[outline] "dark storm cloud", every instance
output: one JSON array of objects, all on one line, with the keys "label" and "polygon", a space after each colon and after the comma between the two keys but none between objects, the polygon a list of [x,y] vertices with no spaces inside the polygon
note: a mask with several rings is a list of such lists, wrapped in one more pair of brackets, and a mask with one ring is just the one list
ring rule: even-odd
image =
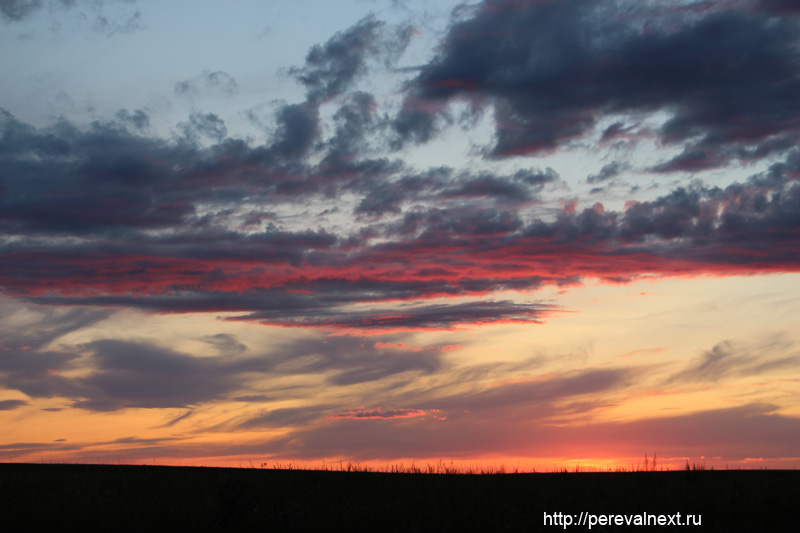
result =
[{"label": "dark storm cloud", "polygon": [[798,43],[800,26],[795,18],[773,18],[758,11],[728,11],[723,3],[710,5],[708,10],[659,17],[641,5],[580,0],[571,2],[486,2],[475,8],[474,17],[453,24],[435,59],[424,67],[410,88],[407,105],[398,117],[395,128],[400,137],[426,142],[434,131],[435,118],[450,102],[460,98],[493,102],[497,141],[491,153],[501,156],[546,152],[589,133],[603,115],[624,113],[632,117],[661,110],[672,114],[658,134],[664,143],[688,143],[690,147],[682,158],[665,165],[662,170],[696,169],[722,165],[732,158],[757,158],[791,147],[800,127],[800,88]]}]

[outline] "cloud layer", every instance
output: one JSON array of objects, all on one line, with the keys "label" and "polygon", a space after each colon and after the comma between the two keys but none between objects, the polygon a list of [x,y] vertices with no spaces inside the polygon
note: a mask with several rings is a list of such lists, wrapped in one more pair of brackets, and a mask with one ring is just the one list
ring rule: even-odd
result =
[{"label": "cloud layer", "polygon": [[[368,459],[403,457],[580,454],[590,441],[599,453],[634,453],[664,445],[677,454],[711,453],[740,458],[755,448],[776,459],[796,453],[779,443],[798,441],[798,419],[783,411],[778,375],[798,369],[797,345],[778,331],[760,344],[721,335],[674,360],[651,346],[626,346],[624,362],[571,353],[560,358],[541,355],[537,345],[509,360],[480,344],[481,326],[528,325],[531,338],[568,309],[558,296],[587,284],[620,284],[656,278],[800,273],[800,10],[785,0],[739,0],[731,2],[537,1],[488,0],[456,9],[431,52],[419,59],[418,40],[428,29],[367,16],[310,47],[297,65],[284,65],[282,81],[296,88],[290,98],[236,108],[253,91],[253,76],[225,65],[195,66],[169,80],[165,102],[33,124],[15,109],[0,109],[0,381],[3,417],[70,409],[72,413],[164,412],[155,426],[171,436],[136,435],[87,443],[23,442],[0,445],[7,457],[48,450],[90,455],[105,447],[125,448],[134,453],[190,453],[198,435],[248,435],[218,452],[314,458],[331,455]],[[105,36],[144,28],[139,12],[107,18],[110,2],[0,1],[3,26],[29,25],[44,9],[88,12]],[[695,394],[741,382],[754,386],[726,406],[712,402],[697,409],[604,419],[603,413],[649,396]],[[130,316],[214,314],[218,327],[179,341],[169,335],[104,329],[123,322]],[[164,111],[176,102],[189,107],[163,132]],[[264,338],[256,343],[235,332],[255,330]]]},{"label": "cloud layer", "polygon": [[[160,312],[231,311],[268,324],[342,328],[451,328],[470,323],[541,320],[549,310],[544,303],[515,304],[440,303],[399,308],[389,302],[419,302],[432,298],[486,296],[501,290],[534,290],[545,285],[572,285],[587,277],[619,282],[647,275],[734,274],[799,270],[800,156],[794,147],[799,127],[798,46],[800,25],[780,4],[765,2],[728,8],[723,4],[661,12],[654,6],[584,2],[483,3],[452,24],[436,55],[404,87],[404,103],[394,117],[381,112],[374,96],[354,87],[358,80],[398,60],[413,33],[368,17],[309,50],[305,63],[288,71],[306,92],[306,101],[281,105],[274,114],[275,128],[263,145],[232,137],[222,117],[194,110],[172,139],[148,136],[149,115],[142,110],[121,110],[114,119],[82,127],[63,119],[47,128],[33,128],[3,109],[0,124],[2,264],[0,280],[6,294],[51,304],[125,306]],[[602,204],[545,215],[539,209],[546,188],[563,183],[556,170],[531,168],[511,172],[440,167],[421,170],[390,154],[399,141],[433,139],[431,125],[457,100],[493,113],[496,143],[486,157],[532,154],[560,149],[593,133],[606,115],[622,118],[604,130],[604,142],[643,131],[640,118],[660,112],[670,115],[653,134],[660,144],[683,146],[683,153],[648,170],[654,174],[700,169],[771,157],[779,161],[745,182],[716,187],[694,183],[648,201],[630,201],[622,211],[607,210]],[[175,84],[176,94],[189,95],[201,90],[238,91],[236,80],[224,71],[208,71]],[[309,225],[286,227],[279,213],[313,204],[330,206],[307,214]],[[591,185],[607,181],[631,166],[617,161],[586,178]],[[323,123],[322,106],[333,106],[332,123]],[[328,230],[323,222],[333,215],[343,222]]]}]

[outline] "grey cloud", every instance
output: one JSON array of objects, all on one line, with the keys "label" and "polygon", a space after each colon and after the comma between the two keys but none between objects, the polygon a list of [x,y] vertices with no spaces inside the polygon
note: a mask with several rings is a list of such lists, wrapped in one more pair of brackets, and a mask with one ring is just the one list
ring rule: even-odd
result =
[{"label": "grey cloud", "polygon": [[[253,380],[297,376],[324,376],[328,383],[341,386],[377,381],[408,373],[431,374],[442,369],[441,350],[436,346],[414,350],[400,346],[389,348],[354,337],[330,337],[315,335],[276,346],[267,353],[242,356],[243,346],[232,334],[218,334],[204,338],[219,349],[219,355],[198,357],[143,341],[100,339],[75,347],[65,347],[63,351],[5,350],[0,358],[0,384],[7,389],[20,391],[34,398],[63,398],[71,401],[74,408],[96,411],[112,411],[130,408],[187,408],[227,398],[242,402],[264,402],[276,400],[275,394],[247,394]],[[260,426],[294,411],[277,411],[269,417],[246,423]],[[2,404],[7,409],[16,408],[28,402],[14,400]],[[172,425],[192,415],[192,410],[166,423]],[[80,376],[61,375],[65,370],[83,370]]]},{"label": "grey cloud", "polygon": [[0,130],[2,134],[0,153],[3,168],[0,172],[0,185],[5,192],[2,202],[4,214],[0,222],[4,230],[14,233],[31,231],[64,233],[77,232],[110,231],[130,225],[161,226],[175,224],[193,210],[191,204],[181,200],[178,191],[168,192],[162,187],[170,178],[169,171],[155,163],[167,156],[174,165],[184,162],[185,150],[177,146],[167,147],[163,142],[134,135],[114,124],[95,123],[89,131],[80,131],[68,122],[62,120],[46,131],[39,131],[17,120],[5,110],[0,110]]},{"label": "grey cloud", "polygon": [[7,410],[13,410],[30,404],[25,400],[14,399],[16,400],[4,400],[0,401],[0,411]]},{"label": "grey cloud", "polygon": [[372,95],[364,92],[356,92],[348,97],[335,113],[333,118],[336,125],[334,136],[328,141],[329,153],[328,157],[352,157],[366,150],[368,146],[367,140],[383,129],[383,125],[376,115],[377,103]]},{"label": "grey cloud", "polygon": [[616,161],[611,163],[604,165],[600,171],[596,174],[589,175],[585,180],[590,184],[603,182],[618,176],[621,172],[627,169],[629,165],[618,161]]},{"label": "grey cloud", "polygon": [[275,400],[276,398],[272,396],[263,394],[256,394],[254,395],[247,395],[237,396],[231,399],[234,401],[239,402],[255,403],[262,402],[266,402]]},{"label": "grey cloud", "polygon": [[171,427],[186,419],[190,417],[194,414],[194,410],[189,409],[186,413],[173,418],[166,423],[161,427]]},{"label": "grey cloud", "polygon": [[410,29],[404,28],[392,33],[382,33],[384,23],[376,20],[371,16],[363,19],[347,30],[336,34],[323,45],[316,45],[307,53],[304,67],[293,67],[288,72],[307,88],[309,101],[316,102],[342,94],[366,70],[367,62],[370,58],[380,58],[390,64],[398,58],[408,43],[410,36]]},{"label": "grey cloud", "polygon": [[[66,130],[40,134],[11,118],[5,144],[0,143],[0,158],[9,163],[0,174],[6,188],[0,225],[8,234],[90,236],[95,239],[78,243],[30,239],[6,245],[1,256],[4,287],[12,294],[48,304],[129,306],[156,311],[245,311],[250,319],[285,325],[379,328],[383,316],[343,311],[347,304],[448,295],[481,295],[500,289],[533,289],[545,283],[572,284],[585,275],[625,281],[645,270],[662,272],[679,260],[683,271],[724,272],[793,269],[799,253],[794,236],[800,203],[800,186],[796,181],[798,160],[794,153],[768,171],[724,189],[693,184],[651,201],[629,203],[623,212],[606,210],[600,203],[580,211],[559,213],[555,221],[524,220],[513,204],[408,210],[400,219],[344,237],[313,231],[284,232],[272,229],[251,234],[239,233],[193,218],[194,204],[232,201],[243,197],[271,199],[313,183],[319,191],[338,188],[329,176],[303,175],[302,167],[287,181],[271,181],[269,170],[274,163],[261,149],[249,149],[231,140],[206,150],[161,144],[105,127],[84,134],[62,124]],[[345,178],[344,184],[365,195],[358,209],[369,214],[401,209],[406,199],[487,177],[439,169],[405,177],[388,161],[376,163]],[[411,315],[392,313],[396,327],[431,327],[493,320],[487,313],[503,311],[484,306],[480,316],[447,306],[437,309],[407,308]],[[275,286],[232,291],[229,287],[288,264],[302,275]],[[390,272],[394,266],[423,253],[433,262],[426,269],[404,271],[402,279]],[[535,191],[550,179],[530,172],[500,177]],[[69,296],[63,283],[94,288],[96,295],[78,298]],[[382,178],[372,185],[365,176],[377,169],[391,174],[396,188],[388,188]],[[365,264],[378,269],[375,276],[348,277],[342,273]],[[228,260],[243,267],[229,273],[217,265]],[[154,227],[169,230],[157,236],[139,231]],[[109,280],[126,280],[115,292],[109,290]],[[10,180],[14,167],[29,179]],[[478,274],[463,275],[463,266],[478,268]],[[146,294],[134,298],[131,291],[147,286]],[[369,244],[370,235],[381,235],[382,243]],[[484,257],[492,257],[491,270],[486,270]],[[542,319],[541,308],[528,318]],[[544,257],[553,268],[542,270]],[[20,154],[38,154],[38,158],[25,158]],[[66,166],[64,158],[80,163]]]},{"label": "grey cloud", "polygon": [[380,188],[372,188],[361,200],[354,210],[355,215],[383,215],[389,213],[397,214],[401,212],[401,205],[407,198],[406,193],[396,186],[392,186],[388,184]]},{"label": "grey cloud", "polygon": [[406,103],[398,114],[391,122],[395,137],[392,141],[391,145],[394,150],[399,150],[409,143],[424,144],[432,140],[448,125],[452,123],[452,116],[445,110],[432,110],[410,103]]},{"label": "grey cloud", "polygon": [[18,390],[32,397],[69,397],[78,393],[78,388],[73,381],[61,375],[63,371],[73,368],[80,355],[70,348],[46,349],[49,345],[65,335],[96,323],[110,316],[110,311],[84,308],[53,308],[26,304],[6,298],[0,301],[0,342],[4,349],[0,351],[0,386],[10,390]]},{"label": "grey cloud", "polygon": [[147,130],[150,125],[150,118],[143,110],[136,110],[131,114],[127,109],[123,109],[116,113],[115,118],[122,123],[128,125],[141,132]]},{"label": "grey cloud", "polygon": [[0,0],[0,10],[7,21],[20,21],[28,16],[42,7],[42,0]]},{"label": "grey cloud", "polygon": [[512,204],[532,200],[539,191],[546,185],[560,180],[559,174],[548,167],[545,171],[521,170],[511,175],[505,176],[499,176],[487,173],[475,176],[462,176],[452,185],[443,190],[440,194],[442,197],[465,198],[491,198],[499,202]]},{"label": "grey cloud", "polygon": [[122,34],[129,33],[143,29],[145,26],[142,14],[138,11],[116,17],[110,17],[103,12],[100,8],[94,8],[97,12],[93,25],[94,30],[109,37],[116,34]]},{"label": "grey cloud", "polygon": [[336,385],[349,385],[380,380],[392,376],[409,372],[421,374],[430,374],[439,370],[442,366],[441,352],[435,348],[416,351],[402,349],[398,350],[383,350],[361,338],[355,337],[315,337],[300,339],[279,347],[274,352],[272,359],[274,363],[273,371],[280,374],[328,374],[327,381]]},{"label": "grey cloud", "polygon": [[[65,346],[61,351],[46,351],[26,346],[0,353],[0,384],[7,389],[20,391],[32,397],[71,399],[73,407],[97,411],[108,411],[134,407],[152,408],[185,407],[222,398],[245,386],[252,375],[266,375],[271,367],[267,357],[240,357],[239,343],[230,335],[211,337],[223,354],[211,357],[196,357],[142,341],[125,341],[108,339],[96,340],[78,347]],[[82,376],[64,376],[62,372],[77,369],[86,370]],[[77,329],[89,324],[76,322],[71,329]],[[9,328],[1,328],[5,336],[10,335]]]},{"label": "grey cloud", "polygon": [[[113,122],[98,121],[83,129],[63,119],[39,130],[0,111],[0,230],[11,238],[2,244],[0,281],[7,294],[54,305],[129,306],[159,312],[215,311],[244,313],[243,318],[290,326],[378,328],[386,314],[353,313],[348,305],[372,302],[378,312],[396,311],[387,301],[446,296],[482,296],[498,290],[536,289],[546,283],[571,284],[586,276],[629,282],[642,272],[748,273],[796,270],[800,160],[795,149],[763,175],[723,188],[689,185],[650,201],[628,203],[624,211],[607,210],[601,203],[580,211],[559,213],[554,221],[532,218],[520,208],[560,178],[552,169],[497,173],[443,168],[414,171],[398,159],[365,156],[361,152],[388,123],[374,111],[374,96],[348,92],[371,55],[372,49],[341,55],[338,47],[353,38],[369,47],[383,40],[383,28],[369,18],[321,46],[307,65],[295,71],[311,92],[343,91],[335,101],[333,136],[322,140],[320,103],[313,99],[281,106],[275,114],[275,134],[261,147],[228,136],[224,122],[214,114],[193,113],[185,125],[189,134],[210,139],[208,147],[181,139],[162,140],[144,134],[149,117],[143,112],[122,110]],[[764,31],[765,15],[719,10],[677,19],[671,31],[658,24],[650,35],[615,20],[597,22],[596,3],[576,2],[513,9],[508,4],[454,24],[435,60],[420,70],[405,101],[409,110],[484,95],[510,108],[512,121],[540,120],[538,105],[522,87],[553,100],[553,112],[564,112],[605,110],[619,97],[624,110],[646,113],[675,103],[675,120],[659,133],[718,157],[739,148],[714,149],[712,125],[691,114],[706,92],[726,91],[711,71],[670,81],[685,99],[674,103],[669,83],[660,89],[637,77],[625,91],[645,90],[645,102],[621,98],[616,83],[631,74],[623,64],[618,77],[605,71],[615,63],[596,65],[595,48],[612,58],[628,58],[635,67],[645,61],[630,43],[639,41],[657,51],[673,50],[663,58],[674,71],[693,42],[707,43],[707,33],[727,28],[754,29],[757,45],[742,67],[722,62],[717,75],[735,81],[747,71],[776,91],[775,78],[794,56],[787,44],[795,33],[789,20],[774,21],[777,37]],[[282,231],[274,223],[262,231],[260,218],[236,211],[238,205],[278,208],[320,199],[329,202],[344,194],[356,195],[354,213],[365,226],[335,235],[324,231]],[[481,313],[419,307],[394,319],[395,327],[456,327],[515,315],[486,305]],[[618,29],[596,43],[562,42],[556,29],[577,12],[576,29],[596,23]],[[557,91],[547,84],[573,72],[569,57],[581,58],[590,66],[586,100],[573,94],[581,84]],[[509,54],[501,54],[507,70],[492,62],[500,51],[482,32],[508,26]],[[761,107],[740,95],[729,104],[769,123]],[[537,14],[550,19],[555,28],[536,35],[522,28],[524,22],[540,24]],[[424,255],[432,264],[398,277],[397,267]],[[523,57],[544,61],[539,51],[556,46],[552,58],[530,71]],[[270,287],[261,283],[285,268],[295,269]],[[444,204],[436,209],[415,205],[432,198]],[[725,34],[720,47],[733,46],[739,37]],[[691,73],[702,58],[684,63]],[[752,61],[761,58],[774,60],[758,67]],[[612,133],[623,134],[629,126],[620,125]],[[620,169],[608,167],[600,173],[606,176]],[[791,103],[788,91],[777,104]],[[541,320],[540,308],[527,319]],[[696,125],[700,134],[685,137]],[[754,149],[769,141],[756,139]],[[547,127],[561,128],[557,119]]]},{"label": "grey cloud", "polygon": [[174,87],[174,92],[179,95],[186,96],[196,96],[205,91],[231,96],[238,92],[238,85],[234,77],[224,71],[204,71],[203,73],[193,78],[177,82]]},{"label": "grey cloud", "polygon": [[0,0],[0,12],[4,21],[9,23],[18,22],[27,19],[46,6],[63,10],[80,10],[79,14],[82,19],[91,21],[93,31],[110,37],[116,34],[137,31],[144,27],[143,17],[140,11],[122,11],[114,10],[111,14],[106,7],[122,4],[132,4],[137,0],[50,0],[46,2],[42,0]]},{"label": "grey cloud", "polygon": [[247,346],[238,341],[238,340],[235,336],[228,334],[218,334],[201,337],[201,340],[211,345],[222,355],[237,355],[242,353],[247,350]]},{"label": "grey cloud", "polygon": [[670,382],[680,381],[685,382],[715,382],[727,378],[758,376],[768,372],[779,371],[796,367],[800,367],[800,351],[790,342],[780,337],[775,337],[769,342],[751,346],[725,341],[718,344],[698,357],[694,358],[686,368],[675,374],[670,378]]},{"label": "grey cloud", "polygon": [[268,411],[262,411],[257,414],[235,423],[233,427],[238,430],[247,430],[299,426],[304,425],[324,417],[326,412],[330,410],[331,406],[325,405],[314,405],[312,406],[297,408],[281,408]]},{"label": "grey cloud", "polygon": [[245,360],[222,357],[196,357],[143,342],[133,342],[106,339],[94,341],[81,347],[90,353],[90,367],[92,371],[88,376],[74,379],[75,383],[81,387],[83,398],[74,403],[75,407],[98,411],[115,410],[130,407],[158,408],[167,407],[185,407],[221,398],[231,391],[243,386],[248,371],[263,372],[269,369],[268,363],[253,359]]},{"label": "grey cloud", "polygon": [[517,304],[509,301],[480,301],[454,304],[408,305],[387,309],[381,309],[362,312],[347,312],[336,310],[329,312],[320,310],[312,316],[276,316],[267,318],[270,314],[256,312],[241,318],[249,320],[258,320],[272,325],[290,324],[295,326],[349,328],[360,330],[379,330],[416,329],[423,330],[454,329],[476,323],[501,323],[506,322],[537,323],[554,308],[550,305],[542,303]]},{"label": "grey cloud", "polygon": [[429,401],[429,406],[447,410],[468,410],[476,412],[514,406],[515,410],[524,406],[530,408],[540,405],[548,405],[567,398],[589,394],[594,395],[606,393],[628,387],[636,383],[636,378],[642,374],[641,370],[626,368],[573,371],[547,379],[499,385],[481,390],[462,393]]},{"label": "grey cloud", "polygon": [[113,312],[108,310],[84,308],[57,308],[28,304],[8,298],[2,298],[0,302],[0,322],[7,326],[0,328],[0,343],[7,348],[21,351],[26,350],[37,350],[45,347],[52,342],[69,333],[94,324],[111,316]]},{"label": "grey cloud", "polygon": [[319,110],[317,105],[307,103],[287,105],[279,109],[276,117],[278,128],[272,147],[277,154],[289,158],[300,158],[306,155],[317,140],[319,133]]},{"label": "grey cloud", "polygon": [[178,125],[183,131],[185,136],[192,141],[196,140],[199,136],[203,136],[217,142],[224,140],[227,135],[227,128],[223,120],[219,118],[216,114],[210,113],[205,114],[197,112],[192,112],[187,123],[181,123]]}]

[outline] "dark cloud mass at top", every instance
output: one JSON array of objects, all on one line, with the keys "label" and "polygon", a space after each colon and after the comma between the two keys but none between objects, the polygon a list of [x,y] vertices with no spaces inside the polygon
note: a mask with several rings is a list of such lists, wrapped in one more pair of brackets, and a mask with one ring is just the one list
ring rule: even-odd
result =
[{"label": "dark cloud mass at top", "polygon": [[[549,151],[588,134],[604,115],[629,114],[634,121],[640,115],[664,110],[672,115],[657,134],[664,143],[687,143],[686,154],[663,167],[670,170],[692,170],[723,165],[732,158],[748,160],[796,145],[800,113],[800,82],[797,76],[800,29],[797,18],[773,16],[791,13],[790,2],[762,2],[734,10],[725,9],[726,3],[706,2],[700,14],[687,3],[665,15],[661,4],[579,0],[568,2],[521,2],[487,1],[475,7],[474,16],[453,25],[434,60],[424,67],[410,87],[410,98],[444,104],[460,98],[490,102],[494,115],[497,141],[492,151],[498,157]],[[397,131],[418,140],[426,138],[428,121],[418,119],[413,127],[405,120]]]},{"label": "dark cloud mass at top", "polygon": [[[213,312],[274,325],[352,330],[451,329],[484,323],[540,321],[556,309],[543,302],[515,303],[493,295],[498,291],[530,291],[547,285],[570,286],[590,277],[619,283],[648,275],[716,275],[798,271],[800,266],[800,155],[800,23],[790,2],[684,3],[667,10],[656,3],[578,1],[563,2],[485,2],[461,12],[448,29],[433,59],[409,73],[393,110],[359,84],[376,70],[393,66],[411,41],[411,27],[393,28],[370,16],[309,50],[304,63],[287,71],[304,91],[304,100],[277,105],[267,136],[257,141],[238,138],[220,114],[194,109],[170,139],[151,135],[152,112],[122,109],[113,118],[80,125],[63,118],[39,129],[0,110],[0,282],[4,294],[50,305],[130,307],[155,312]],[[581,181],[600,185],[623,173],[684,174],[741,161],[765,163],[749,178],[718,187],[695,181],[649,200],[630,201],[620,210],[598,203],[586,208],[543,209],[547,192],[564,184],[564,170],[537,164],[533,156],[560,150],[596,135],[602,145],[649,128],[659,145],[677,148],[679,155],[643,170],[618,157]],[[451,107],[464,101],[492,118],[494,140],[481,169],[459,165],[421,168],[404,157],[413,144],[433,141],[452,122]],[[233,96],[239,85],[227,71],[209,71],[174,84],[175,95],[190,97],[205,90]],[[5,18],[18,20],[43,4],[2,1]],[[487,170],[497,158],[515,155],[515,170]],[[288,210],[302,214],[287,226],[280,219]],[[662,118],[658,128],[641,124],[654,115]],[[103,388],[107,375],[97,375],[97,386]]]}]

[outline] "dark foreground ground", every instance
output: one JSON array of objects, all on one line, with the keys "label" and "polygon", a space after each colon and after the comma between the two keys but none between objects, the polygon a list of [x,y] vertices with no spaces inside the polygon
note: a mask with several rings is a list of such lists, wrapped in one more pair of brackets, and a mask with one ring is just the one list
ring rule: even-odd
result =
[{"label": "dark foreground ground", "polygon": [[800,471],[692,471],[658,472],[499,474],[481,475],[451,474],[407,474],[140,466],[0,464],[0,531],[36,531],[47,525],[53,531],[194,531],[215,530],[240,531],[333,530],[336,525],[346,531],[586,531],[588,526],[564,526],[557,515],[545,526],[544,513],[649,514],[701,514],[702,525],[677,527],[594,526],[591,531],[796,531],[800,518]]}]

